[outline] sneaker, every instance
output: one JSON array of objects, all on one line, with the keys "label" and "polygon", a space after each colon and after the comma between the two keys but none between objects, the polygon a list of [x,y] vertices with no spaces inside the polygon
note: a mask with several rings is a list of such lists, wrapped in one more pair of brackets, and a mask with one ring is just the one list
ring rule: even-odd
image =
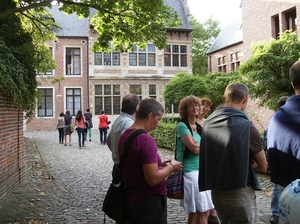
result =
[{"label": "sneaker", "polygon": [[276,215],[272,215],[270,218],[270,223],[278,223],[278,216]]},{"label": "sneaker", "polygon": [[79,147],[79,149],[82,149],[82,147]]},{"label": "sneaker", "polygon": [[89,142],[91,142],[91,139],[89,139]]},{"label": "sneaker", "polygon": [[84,145],[82,145],[82,147],[87,147]]}]

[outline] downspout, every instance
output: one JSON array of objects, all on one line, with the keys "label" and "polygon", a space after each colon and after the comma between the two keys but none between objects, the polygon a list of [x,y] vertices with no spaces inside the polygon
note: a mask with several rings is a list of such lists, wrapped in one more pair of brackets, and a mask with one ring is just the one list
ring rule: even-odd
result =
[{"label": "downspout", "polygon": [[211,63],[211,56],[212,55],[208,54],[209,60],[209,73],[212,73],[212,69],[211,66],[212,68]]},{"label": "downspout", "polygon": [[87,65],[86,63],[87,69],[87,108],[91,107],[90,106],[89,97],[89,90],[90,92],[89,83],[89,39],[87,36],[87,42],[86,47],[87,45],[87,51],[86,49],[87,55],[86,54],[87,59],[86,61]]}]

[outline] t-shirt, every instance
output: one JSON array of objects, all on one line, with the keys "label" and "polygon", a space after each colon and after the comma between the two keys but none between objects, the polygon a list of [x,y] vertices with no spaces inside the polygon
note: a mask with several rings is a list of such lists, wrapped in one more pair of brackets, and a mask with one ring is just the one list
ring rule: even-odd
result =
[{"label": "t-shirt", "polygon": [[[143,168],[143,164],[147,164],[156,163],[159,169],[161,169],[161,159],[157,151],[157,145],[153,137],[147,133],[142,133],[135,138],[129,147],[128,156],[125,161],[123,168],[127,200],[134,202],[136,202],[157,194],[166,195],[167,193],[166,185],[165,180],[153,187],[151,187],[145,180]],[[119,156],[120,158],[123,148],[123,146],[127,138],[132,131],[136,129],[126,129],[120,137],[118,148]]]},{"label": "t-shirt", "polygon": [[108,126],[107,122],[108,124],[108,116],[104,114],[103,115],[99,115],[98,117],[99,121],[99,128],[107,128]]},{"label": "t-shirt", "polygon": [[[191,152],[188,153],[188,158],[184,159],[183,160],[184,149],[185,147],[180,137],[187,135],[191,135],[191,133],[187,126],[182,122],[179,122],[177,125],[176,132],[176,136],[177,140],[176,144],[177,154],[177,160],[179,161],[183,161],[183,172],[186,173],[199,170],[199,154],[195,154]],[[201,138],[199,134],[195,133],[194,132],[192,137],[197,141],[197,142],[200,146],[200,142]]]}]

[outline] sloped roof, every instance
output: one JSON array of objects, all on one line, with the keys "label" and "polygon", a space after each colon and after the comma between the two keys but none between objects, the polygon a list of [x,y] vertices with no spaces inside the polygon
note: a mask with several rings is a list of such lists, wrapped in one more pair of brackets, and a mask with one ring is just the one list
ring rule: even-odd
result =
[{"label": "sloped roof", "polygon": [[236,17],[235,19],[222,29],[218,36],[216,38],[212,45],[207,52],[207,54],[210,54],[220,50],[227,47],[234,45],[243,41],[242,21],[241,15],[240,17]]},{"label": "sloped roof", "polygon": [[192,28],[187,20],[187,15],[185,14],[189,12],[185,12],[182,0],[164,0],[164,4],[174,9],[178,14],[178,15],[182,20],[182,26],[177,28],[178,29],[188,30],[192,30]]},{"label": "sloped roof", "polygon": [[89,28],[89,20],[86,18],[79,18],[76,13],[70,14],[71,15],[66,14],[63,12],[59,11],[57,6],[52,6],[52,8],[47,10],[52,14],[52,15],[55,21],[55,22],[61,27],[53,31],[57,32],[56,33],[56,37],[86,37],[88,36]]},{"label": "sloped roof", "polygon": [[[55,30],[57,38],[58,37],[88,37],[89,25],[89,18],[79,18],[76,13],[75,13],[68,15],[58,10],[58,6],[53,5],[51,9],[47,9],[52,15],[55,21],[55,22],[61,27]],[[187,22],[187,18],[182,1],[183,0],[164,0],[165,5],[167,5],[172,8],[177,12],[179,16],[182,20],[182,26],[176,29],[190,30],[193,31],[188,21]],[[95,14],[95,9],[91,9],[91,15]]]}]

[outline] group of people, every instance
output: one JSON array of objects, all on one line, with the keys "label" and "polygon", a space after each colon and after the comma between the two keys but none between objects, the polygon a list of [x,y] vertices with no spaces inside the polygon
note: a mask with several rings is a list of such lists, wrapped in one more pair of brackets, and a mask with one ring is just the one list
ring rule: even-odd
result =
[{"label": "group of people", "polygon": [[[218,106],[214,112],[205,119],[204,118],[211,109],[212,103],[210,99],[205,98],[201,99],[192,95],[183,98],[179,104],[179,113],[181,119],[176,128],[176,159],[162,161],[157,151],[157,146],[154,138],[148,133],[139,134],[131,143],[123,169],[126,194],[126,206],[128,217],[128,223],[167,223],[167,193],[165,180],[171,173],[183,170],[184,174],[184,198],[181,203],[188,214],[188,223],[223,223],[258,223],[258,212],[255,191],[260,190],[260,186],[255,171],[265,172],[267,168],[267,161],[259,132],[247,116],[245,112],[249,95],[248,87],[242,83],[232,83],[226,87],[223,97],[223,105]],[[285,104],[272,117],[269,123],[267,134],[267,142],[268,160],[271,171],[271,181],[283,188],[299,177],[300,154],[299,150],[300,138],[299,130],[300,124],[300,90],[300,60],[290,68],[290,79],[296,95],[288,98]],[[164,113],[164,109],[159,102],[152,98],[147,98],[140,101],[137,95],[129,94],[122,99],[122,113],[113,124],[110,132],[107,137],[106,142],[112,153],[112,158],[114,162],[113,173],[119,163],[125,141],[132,132],[137,129],[144,129],[147,133],[156,128]]]},{"label": "group of people", "polygon": [[69,146],[72,146],[72,139],[71,137],[74,130],[72,129],[73,125],[77,128],[76,129],[78,136],[78,144],[80,149],[85,146],[85,141],[88,137],[90,142],[91,141],[92,133],[93,122],[92,121],[92,113],[90,112],[90,108],[87,108],[85,113],[83,114],[82,110],[78,110],[75,117],[74,122],[72,116],[70,113],[70,110],[66,110],[66,112],[65,113],[61,112],[59,117],[57,121],[57,127],[59,134],[59,143],[64,145],[65,147],[67,144],[67,136],[69,136]]}]

